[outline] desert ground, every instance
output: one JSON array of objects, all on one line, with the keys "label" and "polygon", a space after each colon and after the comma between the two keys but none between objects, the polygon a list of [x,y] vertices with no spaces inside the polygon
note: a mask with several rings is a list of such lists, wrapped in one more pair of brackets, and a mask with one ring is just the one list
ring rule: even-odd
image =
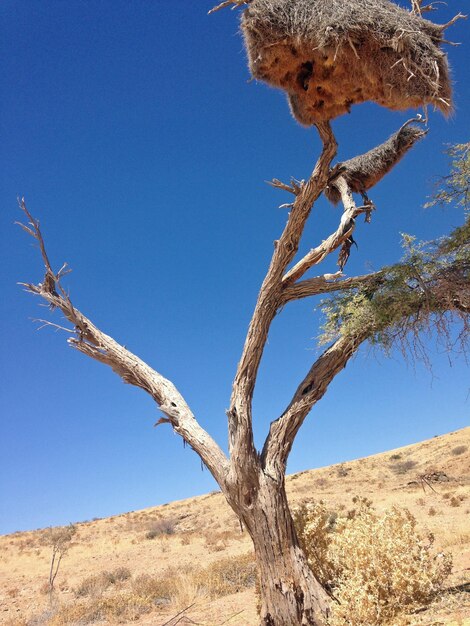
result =
[{"label": "desert ground", "polygon": [[[250,541],[219,491],[206,495],[108,518],[76,523],[76,531],[60,564],[52,597],[48,585],[52,550],[50,528],[0,536],[0,623],[10,626],[85,624],[131,624],[137,621],[144,626],[174,626],[182,624],[253,626],[257,624],[255,583],[256,577]],[[453,569],[443,593],[428,607],[417,607],[407,615],[407,623],[432,626],[470,625],[470,427],[419,443],[365,458],[291,475],[286,481],[290,502],[293,508],[306,501],[321,500],[333,511],[341,515],[354,508],[353,496],[368,497],[378,511],[394,506],[405,507],[416,517],[420,532],[434,534],[436,551],[450,552],[453,557]]]}]

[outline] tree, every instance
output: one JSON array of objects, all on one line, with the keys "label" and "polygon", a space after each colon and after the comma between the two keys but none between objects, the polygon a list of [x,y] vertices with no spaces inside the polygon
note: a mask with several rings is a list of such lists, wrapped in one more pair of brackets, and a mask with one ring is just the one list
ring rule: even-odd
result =
[{"label": "tree", "polygon": [[71,545],[72,540],[77,530],[75,526],[71,524],[64,527],[49,528],[46,535],[45,540],[52,550],[48,583],[49,597],[50,601],[52,601],[52,594],[53,594],[55,581],[63,558],[67,553]]},{"label": "tree", "polygon": [[[52,309],[60,309],[72,328],[58,327],[70,333],[69,344],[82,353],[111,367],[125,382],[141,388],[153,397],[163,414],[157,423],[169,424],[198,455],[217,481],[228,502],[252,538],[260,576],[261,604],[261,623],[267,626],[323,626],[326,622],[330,598],[311,570],[297,537],[285,492],[285,473],[289,453],[302,424],[314,405],[322,398],[331,382],[365,341],[370,340],[390,346],[396,339],[406,341],[410,332],[417,334],[424,326],[435,325],[440,331],[447,328],[449,314],[457,316],[467,325],[470,302],[469,287],[469,223],[441,241],[418,247],[410,241],[408,255],[402,263],[370,274],[346,278],[342,274],[348,259],[358,216],[364,213],[368,221],[374,208],[365,193],[385,175],[424,133],[408,121],[388,140],[373,150],[332,168],[337,146],[329,120],[314,123],[324,146],[308,180],[284,183],[274,178],[272,185],[291,194],[293,198],[285,228],[275,244],[271,261],[260,290],[233,383],[230,406],[227,412],[229,436],[227,455],[201,426],[175,385],[126,348],[102,331],[74,305],[62,281],[68,270],[65,264],[56,272],[50,262],[38,220],[32,216],[23,200],[19,203],[29,222],[22,227],[38,242],[45,269],[43,282],[24,284],[27,290],[45,300]],[[288,304],[298,299],[334,293],[334,298],[323,305],[326,313],[325,339],[330,343],[300,382],[285,411],[272,421],[262,450],[255,449],[252,422],[252,400],[262,356],[274,317]],[[295,261],[301,237],[313,206],[323,192],[343,202],[344,210],[336,230],[299,260]],[[339,249],[339,273],[321,274],[313,278],[303,278],[307,272]],[[363,194],[364,204],[357,207],[352,191]]]}]

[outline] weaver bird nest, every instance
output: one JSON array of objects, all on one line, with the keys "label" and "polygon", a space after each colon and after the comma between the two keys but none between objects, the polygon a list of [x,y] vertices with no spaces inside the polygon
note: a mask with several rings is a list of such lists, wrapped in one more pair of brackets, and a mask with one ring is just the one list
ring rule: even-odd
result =
[{"label": "weaver bird nest", "polygon": [[310,125],[334,118],[348,111],[353,104],[369,101],[374,101],[390,109],[401,110],[433,104],[446,115],[451,111],[452,99],[447,58],[441,48],[445,28],[455,21],[460,15],[446,25],[438,25],[402,8],[388,0],[244,0],[249,5],[243,13],[241,22],[251,71],[254,77],[286,91],[293,115],[303,125]]}]

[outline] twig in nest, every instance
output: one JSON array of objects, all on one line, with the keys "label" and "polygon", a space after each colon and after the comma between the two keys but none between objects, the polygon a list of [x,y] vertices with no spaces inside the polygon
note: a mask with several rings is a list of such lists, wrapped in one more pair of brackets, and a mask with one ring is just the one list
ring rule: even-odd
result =
[{"label": "twig in nest", "polygon": [[227,7],[233,4],[232,9],[245,4],[247,4],[252,1],[250,0],[225,0],[225,1],[214,7],[208,12],[209,15]]}]

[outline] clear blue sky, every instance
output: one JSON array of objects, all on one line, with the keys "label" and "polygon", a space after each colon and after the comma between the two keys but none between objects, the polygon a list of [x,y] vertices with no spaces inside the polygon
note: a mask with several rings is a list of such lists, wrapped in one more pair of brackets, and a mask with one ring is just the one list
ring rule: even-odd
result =
[{"label": "clear blue sky", "polygon": [[[36,299],[22,291],[15,282],[42,279],[42,264],[30,240],[13,222],[20,217],[15,198],[23,194],[32,213],[40,218],[52,261],[57,268],[66,260],[73,269],[68,283],[74,303],[98,325],[176,383],[201,422],[225,448],[230,387],[260,283],[287,215],[277,205],[290,200],[285,193],[267,187],[264,180],[307,177],[320,150],[315,130],[301,128],[290,116],[283,94],[249,79],[236,13],[228,10],[207,17],[212,1],[153,1],[4,0],[1,4],[1,226],[1,340],[0,533],[106,516],[204,493],[217,487],[207,471],[201,472],[199,460],[167,426],[152,428],[160,412],[142,391],[123,385],[113,372],[68,348],[65,335],[46,329],[37,332],[31,318],[49,315]],[[290,473],[378,452],[463,427],[469,423],[468,371],[463,360],[435,350],[433,375],[422,366],[408,366],[398,354],[388,359],[364,349],[333,382],[325,398],[314,408],[291,454]],[[356,232],[358,247],[346,268],[350,275],[375,269],[400,258],[399,232],[411,232],[422,238],[433,238],[463,221],[457,210],[422,210],[436,175],[446,173],[445,143],[468,141],[468,40],[466,46],[448,49],[455,83],[455,115],[448,120],[433,112],[428,136],[371,194],[378,207],[371,225],[360,223]],[[312,300],[289,305],[273,324],[255,396],[256,439],[260,444],[271,419],[277,417],[315,357],[319,318]],[[410,116],[365,103],[332,124],[340,145],[339,158],[354,156],[384,140]],[[337,223],[340,211],[321,199],[313,212],[301,246],[304,252],[325,237]],[[433,19],[444,22],[465,6],[452,0]],[[467,25],[462,21],[447,32],[454,41],[465,42]],[[333,272],[336,258],[320,269]]]}]

